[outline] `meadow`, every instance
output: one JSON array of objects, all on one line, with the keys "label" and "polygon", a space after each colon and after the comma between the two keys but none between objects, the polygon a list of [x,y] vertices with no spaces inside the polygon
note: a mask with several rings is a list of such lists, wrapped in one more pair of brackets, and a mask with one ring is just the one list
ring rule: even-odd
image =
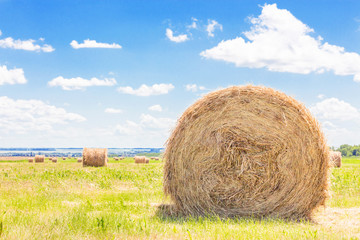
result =
[{"label": "meadow", "polygon": [[343,158],[343,167],[331,169],[331,197],[326,204],[326,208],[319,209],[313,221],[288,221],[280,219],[263,219],[247,218],[221,219],[215,216],[201,217],[172,217],[164,214],[158,207],[164,203],[169,203],[169,199],[164,198],[162,187],[162,180],[163,162],[151,160],[149,164],[134,164],[132,157],[119,161],[110,158],[108,167],[102,168],[84,167],[74,159],[60,160],[56,163],[47,160],[43,163],[29,163],[25,161],[0,161],[0,239],[360,239],[360,158]]}]

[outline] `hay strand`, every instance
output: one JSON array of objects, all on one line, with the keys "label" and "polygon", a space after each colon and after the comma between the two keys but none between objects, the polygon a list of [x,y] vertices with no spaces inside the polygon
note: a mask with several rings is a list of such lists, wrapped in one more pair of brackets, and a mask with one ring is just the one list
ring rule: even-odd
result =
[{"label": "hay strand", "polygon": [[107,149],[95,148],[84,148],[83,151],[83,166],[91,166],[98,167],[107,166],[108,159],[107,154]]},{"label": "hay strand", "polygon": [[324,204],[327,197],[329,160],[329,151],[323,134],[317,121],[303,105],[287,95],[269,88],[248,85],[240,87],[232,87],[210,93],[196,102],[186,110],[180,118],[167,143],[164,157],[165,161],[164,172],[164,191],[171,199],[174,204],[175,213],[195,215],[214,214],[226,217],[237,216],[275,217],[299,219],[304,218],[310,218],[315,208]]}]

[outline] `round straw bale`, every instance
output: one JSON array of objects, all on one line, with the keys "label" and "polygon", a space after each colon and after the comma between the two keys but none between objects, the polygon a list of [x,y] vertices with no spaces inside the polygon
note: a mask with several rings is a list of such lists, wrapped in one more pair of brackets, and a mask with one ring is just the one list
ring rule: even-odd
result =
[{"label": "round straw bale", "polygon": [[135,163],[139,163],[137,164],[142,163],[146,163],[146,157],[144,156],[136,156],[134,157]]},{"label": "round straw bale", "polygon": [[77,158],[77,162],[82,162],[82,158]]},{"label": "round straw bale", "polygon": [[335,151],[330,151],[330,164],[335,167],[340,168],[342,163],[342,157],[341,152]]},{"label": "round straw bale", "polygon": [[43,155],[35,155],[35,163],[43,163],[45,160],[45,156]]},{"label": "round straw bale", "polygon": [[83,166],[92,166],[96,167],[107,166],[108,158],[107,153],[107,149],[95,148],[84,148],[83,151]]},{"label": "round straw bale", "polygon": [[180,118],[167,143],[164,157],[165,161],[164,172],[164,191],[166,195],[170,195],[176,213],[196,215],[215,214],[226,217],[237,216],[252,216],[261,217],[265,216],[297,219],[304,218],[309,218],[316,207],[323,205],[327,197],[329,160],[329,151],[323,134],[317,121],[303,105],[287,95],[269,88],[248,85],[240,87],[232,87],[207,94],[187,109]]},{"label": "round straw bale", "polygon": [[118,161],[120,159],[118,157],[114,157],[114,160]]},{"label": "round straw bale", "polygon": [[34,158],[29,158],[28,161],[29,163],[33,163],[34,162]]},{"label": "round straw bale", "polygon": [[66,157],[61,158],[64,160],[66,160]]},{"label": "round straw bale", "polygon": [[150,159],[149,158],[145,158],[145,163],[149,163]]},{"label": "round straw bale", "polygon": [[51,158],[51,159],[53,163],[57,163],[57,159],[58,158],[55,157]]},{"label": "round straw bale", "polygon": [[154,157],[154,160],[159,160],[159,157]]}]

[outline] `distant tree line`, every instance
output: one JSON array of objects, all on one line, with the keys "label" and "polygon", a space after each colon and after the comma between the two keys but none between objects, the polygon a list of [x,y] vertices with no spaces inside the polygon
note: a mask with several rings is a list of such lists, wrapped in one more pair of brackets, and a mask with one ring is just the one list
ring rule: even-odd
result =
[{"label": "distant tree line", "polygon": [[335,149],[334,147],[331,148],[332,150],[341,152],[342,156],[348,156],[346,157],[355,156],[360,156],[360,145],[352,145],[344,144],[339,147],[340,148]]}]

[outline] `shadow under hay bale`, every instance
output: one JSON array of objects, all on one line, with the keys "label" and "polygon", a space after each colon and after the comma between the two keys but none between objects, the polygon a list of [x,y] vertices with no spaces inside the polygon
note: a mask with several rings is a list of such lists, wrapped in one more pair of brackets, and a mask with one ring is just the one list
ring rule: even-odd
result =
[{"label": "shadow under hay bale", "polygon": [[277,217],[289,219],[303,219],[310,218],[316,208],[324,204],[328,195],[329,151],[323,134],[317,121],[303,105],[285,94],[266,87],[245,86],[241,87],[232,87],[207,94],[187,109],[179,119],[176,127],[168,140],[164,156],[165,161],[164,172],[164,193],[171,198],[177,212],[186,215],[200,215],[215,214],[222,217]]},{"label": "shadow under hay bale", "polygon": [[84,167],[89,166],[98,167],[107,166],[108,159],[107,154],[107,149],[95,148],[84,148],[83,151],[83,165]]},{"label": "shadow under hay bale", "polygon": [[342,156],[341,152],[335,151],[330,151],[330,163],[332,167],[335,167],[340,168],[342,164]]},{"label": "shadow under hay bale", "polygon": [[35,158],[35,163],[43,163],[45,160],[45,156],[43,155],[36,155]]}]

